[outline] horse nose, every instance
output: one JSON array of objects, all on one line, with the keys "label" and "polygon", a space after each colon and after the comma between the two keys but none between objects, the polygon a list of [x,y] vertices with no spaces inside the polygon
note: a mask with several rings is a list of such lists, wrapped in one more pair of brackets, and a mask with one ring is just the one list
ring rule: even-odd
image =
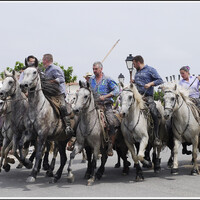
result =
[{"label": "horse nose", "polygon": [[79,109],[75,108],[74,110],[73,108],[73,112],[76,114],[77,114],[79,113]]},{"label": "horse nose", "polygon": [[169,117],[169,114],[165,114],[164,117],[166,121]]}]

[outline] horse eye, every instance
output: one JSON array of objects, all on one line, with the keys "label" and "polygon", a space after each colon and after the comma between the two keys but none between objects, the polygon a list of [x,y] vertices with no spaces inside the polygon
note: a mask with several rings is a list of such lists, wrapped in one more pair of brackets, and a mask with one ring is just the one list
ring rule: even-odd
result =
[{"label": "horse eye", "polygon": [[132,98],[132,96],[129,96],[129,100],[133,99]]},{"label": "horse eye", "polygon": [[36,74],[36,71],[34,71],[33,74]]},{"label": "horse eye", "polygon": [[174,101],[176,99],[173,97],[172,96],[171,101]]},{"label": "horse eye", "polygon": [[88,96],[86,95],[84,96],[85,100]]},{"label": "horse eye", "polygon": [[14,81],[9,81],[9,85],[11,85],[13,82]]}]

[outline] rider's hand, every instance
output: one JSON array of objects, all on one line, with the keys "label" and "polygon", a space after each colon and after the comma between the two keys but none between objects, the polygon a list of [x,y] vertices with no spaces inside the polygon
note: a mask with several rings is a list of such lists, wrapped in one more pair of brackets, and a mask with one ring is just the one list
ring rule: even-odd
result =
[{"label": "rider's hand", "polygon": [[104,96],[100,96],[99,99],[103,101],[105,100],[105,97]]},{"label": "rider's hand", "polygon": [[149,84],[145,84],[145,86],[144,86],[146,89],[150,87],[151,87],[151,83],[147,83]]}]

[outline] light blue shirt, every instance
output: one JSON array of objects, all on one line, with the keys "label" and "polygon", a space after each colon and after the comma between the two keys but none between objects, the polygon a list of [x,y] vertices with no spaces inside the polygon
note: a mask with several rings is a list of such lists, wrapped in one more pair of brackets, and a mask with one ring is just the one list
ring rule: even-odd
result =
[{"label": "light blue shirt", "polygon": [[[189,88],[189,96],[192,98],[199,98],[200,93],[199,92],[200,81],[195,76],[190,76],[189,78],[189,82],[183,79],[178,83],[183,86],[183,87],[187,89]],[[193,80],[194,82],[192,85]],[[194,79],[196,78],[196,80]],[[190,89],[189,87],[190,85]]]},{"label": "light blue shirt", "polygon": [[65,81],[64,73],[62,69],[60,67],[53,64],[52,64],[46,68],[45,72],[45,76],[46,78],[56,80],[60,85],[60,89],[61,93],[66,95],[67,96]]}]

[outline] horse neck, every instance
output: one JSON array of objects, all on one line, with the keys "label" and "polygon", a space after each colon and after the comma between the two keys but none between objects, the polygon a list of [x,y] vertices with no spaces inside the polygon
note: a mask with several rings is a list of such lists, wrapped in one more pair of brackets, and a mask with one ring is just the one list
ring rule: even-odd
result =
[{"label": "horse neck", "polygon": [[94,98],[92,94],[92,92],[90,96],[91,100],[90,98],[90,103],[88,107],[84,109],[83,108],[82,116],[83,117],[81,117],[84,122],[89,121],[94,118],[94,117],[97,113],[96,109],[95,108]]},{"label": "horse neck", "polygon": [[178,99],[179,97],[179,102],[180,102],[179,104],[175,103],[177,104],[177,108],[174,112],[173,117],[174,115],[176,119],[186,121],[184,120],[188,118],[188,106],[183,98],[179,96]]},{"label": "horse neck", "polygon": [[46,99],[42,91],[41,82],[40,78],[38,75],[38,79],[36,87],[34,92],[29,92],[28,95],[28,99],[29,105],[34,107],[38,107],[39,103],[42,102],[46,101]]}]

